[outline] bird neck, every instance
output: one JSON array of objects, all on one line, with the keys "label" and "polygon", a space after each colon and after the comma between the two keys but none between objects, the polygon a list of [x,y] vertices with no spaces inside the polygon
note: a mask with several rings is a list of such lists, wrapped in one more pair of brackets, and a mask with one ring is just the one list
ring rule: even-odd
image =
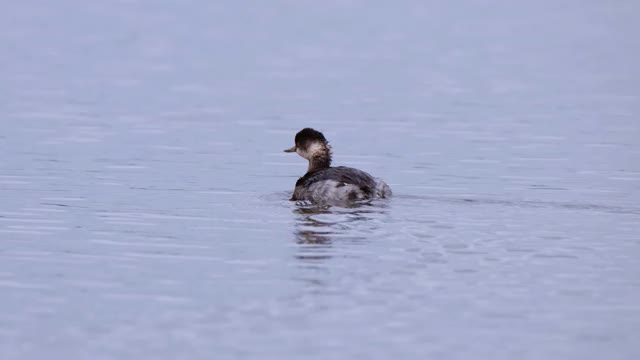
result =
[{"label": "bird neck", "polygon": [[324,145],[320,147],[315,151],[312,154],[308,159],[309,163],[307,173],[318,170],[328,168],[331,166],[332,158],[332,153],[330,145],[326,144],[322,144]]}]

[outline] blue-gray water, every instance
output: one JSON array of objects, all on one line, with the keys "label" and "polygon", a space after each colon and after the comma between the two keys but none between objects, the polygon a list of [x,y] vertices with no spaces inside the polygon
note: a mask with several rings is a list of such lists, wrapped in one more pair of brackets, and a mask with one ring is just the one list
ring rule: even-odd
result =
[{"label": "blue-gray water", "polygon": [[[35,0],[3,2],[0,19],[0,359],[638,359],[640,351],[640,53],[637,1],[468,1],[458,2],[272,1],[268,2]],[[302,158],[281,152],[292,145],[295,132],[308,125],[323,130],[334,147],[336,164],[355,166],[387,180],[397,195],[390,201],[353,209],[312,210],[287,201],[295,181],[307,168]]]}]

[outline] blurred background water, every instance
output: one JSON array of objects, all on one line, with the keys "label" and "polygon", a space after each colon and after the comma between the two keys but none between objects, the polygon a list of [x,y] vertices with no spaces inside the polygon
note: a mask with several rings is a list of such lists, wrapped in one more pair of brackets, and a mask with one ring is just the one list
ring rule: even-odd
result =
[{"label": "blurred background water", "polygon": [[[640,77],[638,1],[495,1],[272,1],[268,2],[119,0],[2,2],[0,35],[0,359],[393,359],[637,359],[640,353]],[[388,181],[396,194],[392,200],[352,209],[312,209],[287,201],[295,181],[307,169],[303,159],[281,151],[292,145],[295,132],[308,125],[322,130],[334,146],[336,164],[358,167]]]}]

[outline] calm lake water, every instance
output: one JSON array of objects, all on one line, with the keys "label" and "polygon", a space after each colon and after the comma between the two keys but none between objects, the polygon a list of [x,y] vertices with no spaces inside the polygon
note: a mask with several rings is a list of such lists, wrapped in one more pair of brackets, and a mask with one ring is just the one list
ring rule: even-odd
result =
[{"label": "calm lake water", "polygon": [[[240,3],[229,1],[43,1],[5,2],[0,19],[0,353],[4,359],[640,359],[640,29],[638,1],[441,2],[287,1]],[[292,145],[295,132],[308,125],[323,131],[334,147],[336,164],[354,166],[387,180],[396,197],[357,208],[314,209],[287,201],[296,180],[307,169],[303,158],[281,152]]]}]

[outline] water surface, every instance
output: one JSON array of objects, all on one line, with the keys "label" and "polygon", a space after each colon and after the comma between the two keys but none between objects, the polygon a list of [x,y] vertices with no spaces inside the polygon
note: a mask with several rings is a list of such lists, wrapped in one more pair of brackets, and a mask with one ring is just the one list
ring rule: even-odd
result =
[{"label": "water surface", "polygon": [[[434,4],[418,1],[380,3],[355,1],[296,2],[282,1],[248,5],[231,2],[107,1],[92,3],[66,0],[7,3],[0,15],[0,272],[0,359],[301,359],[636,359],[640,354],[640,119],[640,86],[637,5],[634,1],[545,1],[527,4],[495,1]],[[356,208],[314,209],[287,201],[295,181],[307,168],[302,158],[281,152],[292,145],[295,132],[308,125],[322,130],[334,146],[336,164],[358,167],[388,181],[396,197]]]}]

